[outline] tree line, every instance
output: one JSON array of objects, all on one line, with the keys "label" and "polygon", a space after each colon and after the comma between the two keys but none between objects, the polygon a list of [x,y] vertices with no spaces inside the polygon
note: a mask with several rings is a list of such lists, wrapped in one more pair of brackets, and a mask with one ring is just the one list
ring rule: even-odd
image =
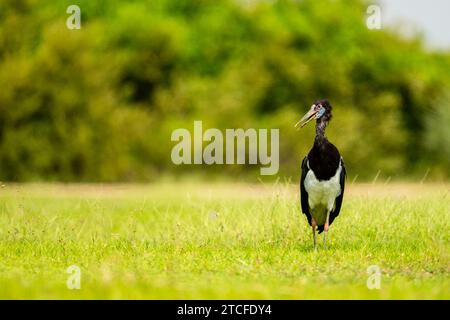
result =
[{"label": "tree line", "polygon": [[328,98],[333,106],[333,119],[327,131],[328,138],[338,145],[345,159],[350,177],[369,180],[379,171],[383,177],[397,179],[419,179],[427,172],[427,179],[441,180],[450,177],[450,53],[445,51],[437,52],[426,48],[420,35],[405,37],[384,26],[379,30],[369,30],[365,23],[367,3],[363,1],[240,1],[236,0],[72,1],[81,8],[81,29],[70,30],[66,27],[68,1],[5,0],[0,6],[0,181],[149,181],[163,176],[198,175],[252,179],[259,176],[259,165],[177,166],[170,159],[172,147],[171,134],[177,128],[189,128],[195,120],[201,120],[206,128],[280,129],[280,176],[297,178],[301,159],[311,146],[314,130],[306,128],[301,131],[294,130],[293,125],[317,98]]}]

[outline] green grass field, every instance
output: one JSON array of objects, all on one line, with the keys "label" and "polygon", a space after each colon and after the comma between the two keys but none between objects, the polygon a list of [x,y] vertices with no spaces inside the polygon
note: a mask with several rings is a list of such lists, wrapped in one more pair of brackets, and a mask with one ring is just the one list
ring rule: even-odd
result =
[{"label": "green grass field", "polygon": [[[450,257],[449,253],[450,199],[448,184],[419,185],[405,184],[348,186],[341,214],[331,226],[329,247],[324,251],[321,234],[317,253],[312,250],[311,231],[300,209],[296,185],[277,184],[253,185],[223,183],[219,184],[161,183],[150,185],[7,185],[0,189],[0,298],[63,299],[117,298],[174,299],[383,299],[450,299]],[[66,271],[72,264],[81,268],[81,290],[68,290],[66,283],[69,275]],[[377,265],[381,270],[381,289],[369,290],[366,284],[368,278],[367,267]]]}]

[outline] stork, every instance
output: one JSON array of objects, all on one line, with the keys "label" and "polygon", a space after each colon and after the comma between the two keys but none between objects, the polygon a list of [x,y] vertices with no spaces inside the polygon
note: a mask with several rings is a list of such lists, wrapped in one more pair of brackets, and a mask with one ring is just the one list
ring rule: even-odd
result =
[{"label": "stork", "polygon": [[317,250],[316,233],[317,227],[319,235],[324,230],[324,248],[326,248],[327,233],[331,224],[339,214],[342,204],[345,185],[346,171],[343,159],[338,150],[325,136],[325,129],[332,116],[331,112],[332,108],[331,104],[326,100],[318,100],[311,107],[301,120],[296,123],[295,127],[302,127],[312,120],[316,118],[316,131],[314,143],[308,155],[303,159],[301,167],[302,170],[300,182],[300,196],[302,212],[306,215],[309,224],[312,228],[314,246],[314,250]]}]

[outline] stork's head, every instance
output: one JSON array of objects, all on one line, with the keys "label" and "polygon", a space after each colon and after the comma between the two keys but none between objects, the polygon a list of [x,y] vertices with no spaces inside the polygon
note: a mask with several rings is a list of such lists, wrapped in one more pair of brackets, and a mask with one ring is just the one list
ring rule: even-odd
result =
[{"label": "stork's head", "polygon": [[295,127],[299,127],[298,126],[302,127],[312,120],[315,119],[319,122],[327,123],[329,122],[332,116],[332,112],[331,114],[332,107],[330,103],[325,99],[321,99],[323,100],[318,100],[314,102],[309,111],[305,114],[301,120],[296,123]]}]

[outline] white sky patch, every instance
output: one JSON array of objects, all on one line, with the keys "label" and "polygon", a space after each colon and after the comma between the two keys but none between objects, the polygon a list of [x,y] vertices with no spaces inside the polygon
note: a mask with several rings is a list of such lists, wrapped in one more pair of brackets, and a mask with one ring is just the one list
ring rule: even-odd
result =
[{"label": "white sky patch", "polygon": [[396,29],[399,24],[403,25],[399,32],[407,35],[417,31],[424,35],[425,44],[432,49],[439,49],[450,50],[450,20],[448,16],[450,13],[450,0],[434,0],[430,1],[420,0],[379,0],[382,10],[382,14],[383,26]]}]

